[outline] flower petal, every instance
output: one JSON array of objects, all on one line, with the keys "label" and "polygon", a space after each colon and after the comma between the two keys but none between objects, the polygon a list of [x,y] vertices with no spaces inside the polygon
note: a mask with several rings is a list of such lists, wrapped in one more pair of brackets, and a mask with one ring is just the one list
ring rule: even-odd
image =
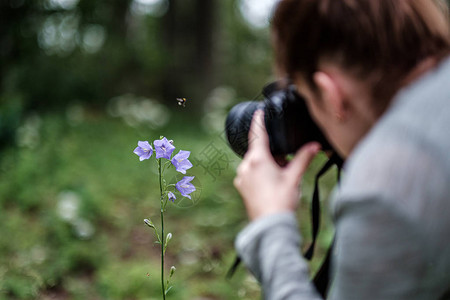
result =
[{"label": "flower petal", "polygon": [[173,202],[175,202],[173,201],[177,198],[176,197],[174,193],[169,191],[168,194],[168,200],[169,200]]},{"label": "flower petal", "polygon": [[193,166],[191,162],[187,159],[189,157],[190,153],[190,151],[188,151],[180,150],[179,153],[174,156],[171,161],[174,166],[175,166],[176,170],[176,171],[186,174],[186,170],[191,168]]},{"label": "flower petal", "polygon": [[143,155],[144,153],[143,149],[140,147],[136,147],[133,152],[134,153],[138,155],[139,156]]},{"label": "flower petal", "polygon": [[168,138],[164,137],[163,138],[159,140],[155,140],[154,143],[156,154],[156,158],[163,158],[170,159],[170,157],[175,148],[167,139]]},{"label": "flower petal", "polygon": [[144,149],[152,149],[152,148],[148,141],[138,141],[138,146]]},{"label": "flower petal", "polygon": [[185,176],[183,179],[176,183],[176,188],[181,194],[181,195],[190,199],[192,198],[187,194],[189,194],[196,190],[195,186],[191,183],[189,182],[194,179],[194,176]]},{"label": "flower petal", "polygon": [[138,141],[138,147],[135,148],[133,152],[139,156],[140,161],[142,161],[150,158],[153,152],[153,150],[150,144],[146,141]]}]

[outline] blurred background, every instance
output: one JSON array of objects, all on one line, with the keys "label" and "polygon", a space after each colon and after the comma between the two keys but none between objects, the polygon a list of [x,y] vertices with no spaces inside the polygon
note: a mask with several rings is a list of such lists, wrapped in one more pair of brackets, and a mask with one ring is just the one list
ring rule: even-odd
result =
[{"label": "blurred background", "polygon": [[[159,190],[154,159],[141,162],[133,152],[138,140],[152,141],[162,136],[172,139],[177,149],[190,150],[194,167],[187,172],[195,177],[196,191],[191,202],[185,201],[169,206],[166,215],[166,230],[174,235],[167,252],[167,270],[174,264],[177,268],[168,299],[259,299],[260,287],[242,266],[230,281],[224,277],[234,259],[233,240],[247,222],[243,206],[232,182],[240,158],[229,150],[223,133],[226,114],[233,105],[244,100],[257,99],[262,86],[274,79],[268,20],[275,0],[120,0],[110,1],[88,0],[0,0],[0,299],[160,299],[159,264],[159,246],[154,244],[153,232],[143,224],[143,218],[150,218],[159,225]],[[310,240],[309,202],[314,174],[326,158],[318,156],[304,180],[304,191],[299,215],[306,248]],[[310,265],[315,271],[334,233],[325,210],[317,255]],[[335,183],[335,173],[331,172],[320,182],[324,200]],[[187,98],[185,107],[178,105],[177,97]]]}]

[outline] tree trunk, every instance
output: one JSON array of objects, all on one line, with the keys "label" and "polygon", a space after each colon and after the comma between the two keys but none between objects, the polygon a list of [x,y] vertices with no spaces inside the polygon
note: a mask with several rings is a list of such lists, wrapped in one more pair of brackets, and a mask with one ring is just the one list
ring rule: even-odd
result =
[{"label": "tree trunk", "polygon": [[194,0],[190,1],[170,0],[170,4],[169,9],[164,18],[165,38],[165,42],[167,50],[167,72],[164,74],[163,95],[166,101],[175,101],[175,97],[184,97],[188,99],[188,105],[194,108],[199,108],[215,84],[214,39],[214,35],[216,28],[216,0]]}]

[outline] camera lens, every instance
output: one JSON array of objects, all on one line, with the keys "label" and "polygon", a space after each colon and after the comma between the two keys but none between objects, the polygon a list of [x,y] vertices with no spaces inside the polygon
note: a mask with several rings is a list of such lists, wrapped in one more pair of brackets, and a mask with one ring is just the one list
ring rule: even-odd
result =
[{"label": "camera lens", "polygon": [[252,101],[248,101],[237,104],[233,107],[228,114],[226,121],[225,128],[226,135],[230,146],[235,153],[242,157],[243,157],[246,152],[248,148],[248,135],[251,123],[252,118],[254,113],[257,109],[264,109],[264,104],[261,102]]},{"label": "camera lens", "polygon": [[270,149],[273,156],[283,156],[287,154],[295,153],[299,148],[308,142],[315,141],[321,143],[323,150],[332,150],[332,148],[311,118],[309,114],[304,100],[296,91],[294,86],[290,85],[286,85],[279,82],[275,82],[268,85],[264,88],[262,93],[264,97],[264,101],[249,101],[240,103],[234,106],[230,111],[227,117],[225,127],[226,135],[231,148],[241,157],[245,154],[251,141],[247,141],[253,114],[258,109],[264,109],[265,124],[269,138]]}]

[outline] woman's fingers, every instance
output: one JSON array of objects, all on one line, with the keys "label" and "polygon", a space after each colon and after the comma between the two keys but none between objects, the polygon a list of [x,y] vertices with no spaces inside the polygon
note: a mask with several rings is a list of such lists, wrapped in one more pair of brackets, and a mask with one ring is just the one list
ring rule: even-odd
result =
[{"label": "woman's fingers", "polygon": [[320,148],[319,143],[310,143],[301,148],[291,162],[287,166],[283,167],[278,165],[271,154],[269,144],[269,139],[264,124],[264,113],[259,109],[254,115],[249,133],[249,148],[243,160],[237,169],[237,173],[233,183],[243,198],[249,218],[252,220],[268,214],[284,211],[291,211],[295,210],[298,204],[298,184],[302,176],[313,158]]},{"label": "woman's fingers", "polygon": [[295,156],[288,165],[286,171],[288,174],[288,178],[292,179],[296,185],[298,185],[303,175],[313,159],[320,149],[321,145],[316,142],[312,142],[305,145],[299,150],[297,152]]},{"label": "woman's fingers", "polygon": [[264,121],[264,111],[257,109],[253,116],[251,125],[248,136],[249,150],[257,149],[265,153],[270,153],[269,140]]}]

